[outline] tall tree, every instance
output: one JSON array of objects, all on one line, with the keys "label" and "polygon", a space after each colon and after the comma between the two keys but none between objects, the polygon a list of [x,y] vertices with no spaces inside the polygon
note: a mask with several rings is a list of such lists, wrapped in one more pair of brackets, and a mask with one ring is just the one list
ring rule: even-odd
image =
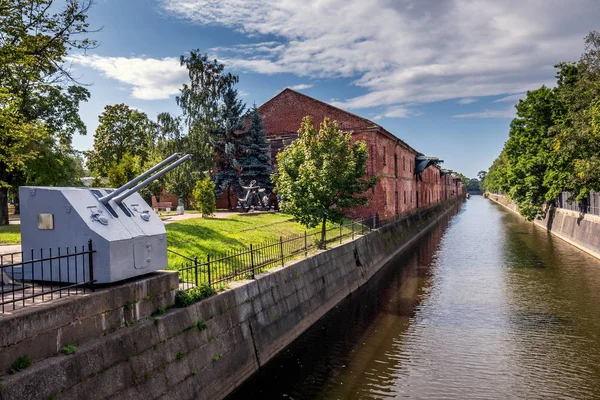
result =
[{"label": "tall tree", "polygon": [[[38,162],[41,157],[53,157],[72,154],[71,138],[74,133],[86,134],[85,127],[78,114],[79,102],[88,100],[89,92],[78,84],[64,66],[65,57],[71,49],[87,50],[95,47],[97,43],[85,37],[90,31],[87,21],[87,14],[92,1],[67,0],[62,8],[57,0],[6,0],[0,2],[0,86],[5,90],[1,102],[9,102],[10,113],[3,113],[0,126],[18,125],[36,127],[24,143],[35,144],[28,157],[18,153],[23,147],[18,142],[20,129],[6,131],[0,144],[0,179],[3,183],[0,187],[0,225],[8,224],[7,189],[27,182],[26,178],[40,173],[34,168],[45,163],[27,163],[34,159]],[[36,140],[36,136],[41,134],[43,128],[51,139]],[[11,162],[16,159],[21,160],[16,164]]]},{"label": "tall tree", "polygon": [[325,118],[317,131],[311,118],[307,116],[303,120],[298,132],[299,138],[292,142],[290,146],[278,154],[279,175],[275,178],[278,192],[282,197],[282,209],[290,213],[307,227],[314,227],[321,223],[322,229],[320,247],[325,248],[326,221],[342,222],[344,210],[354,206],[367,204],[369,196],[366,192],[376,184],[378,177],[367,177],[367,165],[368,151],[365,141],[352,142],[352,134],[341,130],[337,122]]},{"label": "tall tree", "polygon": [[245,133],[244,152],[241,162],[242,171],[241,176],[242,181],[247,184],[254,179],[260,187],[270,187],[272,170],[271,161],[262,114],[261,116],[255,104],[248,114],[250,121],[249,130]]},{"label": "tall tree", "polygon": [[110,168],[120,164],[126,153],[132,156],[137,156],[142,163],[146,161],[155,136],[155,126],[148,118],[146,114],[124,104],[106,105],[103,112],[99,117],[99,124],[94,135],[94,148],[88,155],[88,168],[96,175],[106,177]]},{"label": "tall tree", "polygon": [[215,60],[209,60],[206,54],[201,54],[199,50],[192,50],[188,56],[180,56],[180,66],[185,66],[188,72],[189,82],[183,84],[179,94],[175,99],[182,112],[182,121],[187,131],[189,153],[192,154],[191,164],[197,171],[212,171],[214,165],[213,148],[217,143],[216,136],[221,105],[224,94],[238,82],[238,77],[229,73],[224,73],[224,65]]},{"label": "tall tree", "polygon": [[594,122],[600,110],[598,106],[600,99],[600,33],[593,31],[585,39],[585,50],[578,62],[574,63],[558,63],[557,84],[556,92],[561,106],[561,113],[555,112],[554,116],[555,128],[555,135],[551,144],[552,152],[550,161],[552,168],[551,172],[547,175],[544,183],[549,188],[546,199],[553,200],[563,190],[571,191],[579,201],[587,197],[590,191],[600,191],[600,136]]},{"label": "tall tree", "polygon": [[551,129],[554,123],[553,116],[555,112],[557,100],[555,92],[543,85],[540,89],[528,92],[526,98],[517,103],[517,116],[510,124],[509,138],[505,145],[505,151],[509,164],[508,175],[509,195],[517,204],[522,215],[530,220],[541,214],[545,203],[548,189],[544,184],[544,178],[548,169],[548,162],[550,155],[550,144],[555,131]]},{"label": "tall tree", "polygon": [[[168,156],[174,153],[186,154],[188,153],[193,154],[194,145],[189,136],[184,133],[182,126],[182,121],[180,117],[175,117],[168,113],[160,113],[157,118],[157,123],[159,139],[158,147],[164,156]],[[176,195],[180,198],[187,204],[194,188],[196,181],[202,176],[201,172],[197,168],[197,164],[188,161],[182,164],[177,168],[173,170],[163,178],[164,186],[167,191]]]},{"label": "tall tree", "polygon": [[233,189],[236,193],[241,194],[241,188],[238,182],[240,166],[238,160],[242,156],[242,141],[244,136],[241,133],[244,127],[244,123],[243,119],[245,107],[244,103],[237,98],[238,92],[231,87],[227,89],[223,96],[223,103],[221,109],[221,113],[215,133],[215,144],[214,148],[215,158],[215,197],[220,196],[223,192],[227,191],[228,206],[230,210],[233,208],[230,202],[230,191]]}]

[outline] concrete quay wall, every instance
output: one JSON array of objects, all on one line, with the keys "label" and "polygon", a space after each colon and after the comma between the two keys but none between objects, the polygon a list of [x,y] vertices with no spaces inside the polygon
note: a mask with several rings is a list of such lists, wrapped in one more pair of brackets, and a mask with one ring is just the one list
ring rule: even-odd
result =
[{"label": "concrete quay wall", "polygon": [[[543,218],[536,219],[532,222],[538,226],[547,230],[554,235],[580,249],[600,259],[600,217],[581,213],[575,211],[558,208],[549,208]],[[507,199],[504,195],[488,194],[488,198],[493,201],[518,214],[518,207]]]},{"label": "concrete quay wall", "polygon": [[[295,263],[273,269],[250,280],[233,282],[230,289],[185,308],[172,308],[166,312],[139,319],[116,330],[99,334],[93,339],[77,343],[77,352],[71,355],[57,354],[39,361],[21,372],[1,376],[0,400],[33,398],[64,399],[148,399],[166,398],[189,399],[220,399],[225,397],[336,305],[363,285],[387,263],[436,223],[439,218],[457,208],[462,199],[456,198],[415,212],[394,223]],[[173,274],[162,274],[164,288],[172,284]]]}]

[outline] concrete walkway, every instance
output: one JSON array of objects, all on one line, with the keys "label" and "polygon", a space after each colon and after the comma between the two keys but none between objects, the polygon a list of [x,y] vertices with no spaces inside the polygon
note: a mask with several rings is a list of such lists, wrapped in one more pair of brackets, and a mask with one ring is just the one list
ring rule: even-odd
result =
[{"label": "concrete walkway", "polygon": [[[167,224],[195,218],[200,218],[202,214],[195,212],[187,212],[183,215],[174,215],[166,216],[162,217],[163,223]],[[210,217],[213,218],[224,219],[236,215],[252,215],[262,213],[269,213],[264,211],[257,211],[248,213],[244,213],[225,211],[217,211]]]}]

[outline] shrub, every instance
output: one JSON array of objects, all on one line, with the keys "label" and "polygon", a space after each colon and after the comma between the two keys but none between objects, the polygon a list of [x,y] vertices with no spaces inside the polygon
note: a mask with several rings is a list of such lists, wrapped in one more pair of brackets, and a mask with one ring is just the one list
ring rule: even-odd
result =
[{"label": "shrub", "polygon": [[206,176],[205,178],[196,182],[195,187],[192,193],[194,197],[193,206],[204,216],[209,216],[213,214],[216,210],[216,201],[214,192],[215,188],[215,185],[209,176]]},{"label": "shrub", "polygon": [[187,291],[178,291],[175,297],[175,305],[178,307],[186,307],[202,299],[207,298],[215,294],[215,290],[210,286],[205,283],[191,289]]},{"label": "shrub", "polygon": [[76,353],[77,349],[76,345],[70,344],[61,349],[61,352],[66,355],[70,355]]},{"label": "shrub", "polygon": [[15,373],[25,369],[32,365],[32,361],[30,357],[26,354],[25,355],[20,357],[15,360],[11,367],[10,371],[11,373]]},{"label": "shrub", "polygon": [[205,321],[203,320],[199,320],[197,323],[197,328],[201,331],[205,330],[207,329],[207,325]]}]

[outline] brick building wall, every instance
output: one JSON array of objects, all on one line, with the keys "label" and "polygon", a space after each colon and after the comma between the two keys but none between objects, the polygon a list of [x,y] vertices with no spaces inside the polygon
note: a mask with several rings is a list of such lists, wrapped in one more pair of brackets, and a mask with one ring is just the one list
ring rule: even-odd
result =
[{"label": "brick building wall", "polygon": [[362,140],[366,142],[369,153],[368,166],[369,175],[378,174],[381,179],[371,192],[372,199],[366,207],[357,207],[347,212],[348,216],[355,218],[371,216],[377,214],[382,218],[411,211],[418,207],[430,205],[455,196],[459,193],[455,178],[450,175],[442,175],[440,168],[434,165],[428,166],[419,176],[415,174],[415,157],[422,154],[374,122],[338,108],[290,89],[286,89],[259,107],[259,111],[264,117],[264,122],[274,167],[276,168],[276,156],[285,146],[298,137],[297,133],[303,117],[310,115],[317,128],[325,117],[336,120],[342,129],[353,132],[353,140]]}]

